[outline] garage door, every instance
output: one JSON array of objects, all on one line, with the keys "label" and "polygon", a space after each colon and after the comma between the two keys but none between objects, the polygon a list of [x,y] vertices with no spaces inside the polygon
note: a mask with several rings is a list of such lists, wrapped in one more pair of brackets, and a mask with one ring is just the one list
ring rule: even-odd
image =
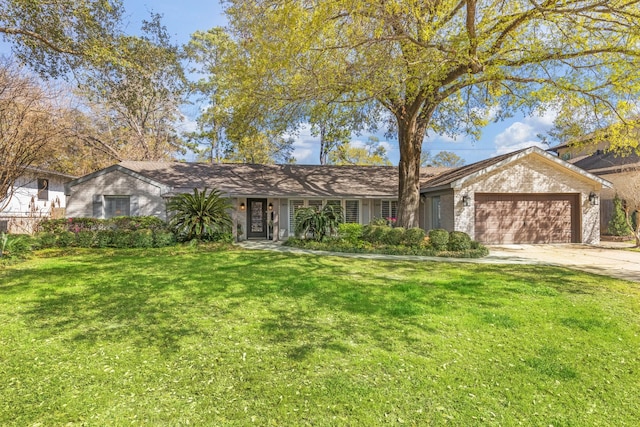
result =
[{"label": "garage door", "polygon": [[475,193],[475,238],[480,242],[488,244],[534,243],[573,243],[578,242],[579,226],[578,194],[481,194]]}]

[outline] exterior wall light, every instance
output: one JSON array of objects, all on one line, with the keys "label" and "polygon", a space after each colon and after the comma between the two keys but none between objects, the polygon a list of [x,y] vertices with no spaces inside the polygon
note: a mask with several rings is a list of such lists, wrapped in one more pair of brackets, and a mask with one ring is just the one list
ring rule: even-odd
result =
[{"label": "exterior wall light", "polygon": [[246,207],[244,202],[242,202],[239,207],[240,211],[245,211]]},{"label": "exterior wall light", "polygon": [[589,201],[592,206],[595,206],[599,204],[599,199],[596,193],[592,192],[589,195]]},{"label": "exterior wall light", "polygon": [[471,204],[471,200],[469,196],[468,195],[464,195],[462,198],[462,202],[464,207],[469,207]]},{"label": "exterior wall light", "polygon": [[268,211],[273,211],[273,203],[269,203],[268,206]]}]

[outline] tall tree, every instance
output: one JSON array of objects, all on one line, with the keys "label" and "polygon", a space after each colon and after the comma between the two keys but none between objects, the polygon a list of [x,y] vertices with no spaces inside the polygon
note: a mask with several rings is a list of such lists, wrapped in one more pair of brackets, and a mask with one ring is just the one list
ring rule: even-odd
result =
[{"label": "tall tree", "polygon": [[143,21],[142,33],[141,37],[121,36],[116,42],[116,48],[119,53],[120,60],[98,64],[86,71],[81,77],[80,93],[89,99],[89,106],[92,112],[101,122],[100,126],[105,130],[102,137],[94,136],[119,159],[148,160],[165,160],[184,150],[184,143],[176,129],[178,121],[182,119],[179,107],[183,102],[186,86],[183,70],[179,60],[178,47],[172,44],[166,29],[161,23],[160,16],[153,14],[150,21]]},{"label": "tall tree", "polygon": [[101,62],[114,55],[113,42],[120,33],[120,26],[123,10],[121,0],[35,0],[31,1],[17,0],[0,0],[0,33],[5,41],[9,42],[16,57],[39,73],[56,77],[74,68],[90,63]]},{"label": "tall tree", "polygon": [[428,151],[423,151],[421,155],[421,166],[452,167],[458,167],[464,165],[465,161],[459,156],[456,153],[448,151],[441,151],[434,155],[433,155]]},{"label": "tall tree", "polygon": [[240,43],[252,77],[258,84],[250,96],[288,106],[316,99],[326,100],[339,92],[338,102],[364,107],[376,103],[386,109],[393,118],[400,150],[398,224],[407,227],[418,226],[420,153],[427,130],[446,134],[469,133],[476,136],[487,121],[489,107],[507,116],[516,109],[542,109],[561,98],[569,105],[588,105],[590,113],[616,112],[624,116],[629,110],[629,93],[639,89],[640,3],[636,1],[568,0],[485,0],[396,0],[376,2],[345,0],[306,2],[251,0],[230,0],[226,10],[233,33]]},{"label": "tall tree", "polygon": [[29,167],[37,164],[45,159],[48,146],[54,141],[58,140],[62,130],[59,125],[54,102],[55,98],[46,90],[42,88],[38,80],[26,73],[13,63],[6,60],[0,64],[0,211],[7,207],[16,189],[15,184],[18,178],[24,174]]},{"label": "tall tree", "polygon": [[339,146],[334,150],[329,153],[329,160],[328,164],[337,165],[392,165],[388,158],[386,148],[382,145],[377,137],[371,136],[364,145],[360,145],[348,142]]},{"label": "tall tree", "polygon": [[202,76],[192,85],[206,105],[198,119],[198,131],[191,136],[201,145],[200,151],[212,162],[230,161],[235,162],[262,163],[291,162],[292,140],[284,136],[294,122],[291,118],[294,112],[271,114],[272,110],[251,95],[253,90],[260,85],[259,81],[253,78],[243,60],[243,51],[224,29],[217,27],[204,32],[195,32],[185,49],[186,55],[193,65],[192,71]]}]

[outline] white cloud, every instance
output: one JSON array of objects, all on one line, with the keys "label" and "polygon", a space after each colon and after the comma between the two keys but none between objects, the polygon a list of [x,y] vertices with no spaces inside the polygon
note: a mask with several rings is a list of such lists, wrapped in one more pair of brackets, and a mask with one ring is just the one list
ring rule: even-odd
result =
[{"label": "white cloud", "polygon": [[557,109],[550,108],[540,115],[527,117],[512,124],[503,131],[495,136],[494,143],[496,148],[495,155],[504,154],[533,146],[537,146],[541,148],[547,148],[546,144],[542,142],[538,135],[543,134],[550,129],[557,114]]}]

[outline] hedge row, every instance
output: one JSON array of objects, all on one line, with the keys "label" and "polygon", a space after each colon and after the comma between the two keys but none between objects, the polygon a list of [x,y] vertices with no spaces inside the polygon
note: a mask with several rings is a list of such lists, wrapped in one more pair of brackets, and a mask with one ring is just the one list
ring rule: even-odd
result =
[{"label": "hedge row", "polygon": [[456,231],[452,232],[442,229],[429,230],[428,237],[423,229],[417,228],[406,229],[399,227],[392,227],[385,225],[340,224],[338,237],[330,238],[320,242],[301,239],[289,239],[285,244],[291,246],[315,250],[356,253],[372,253],[398,255],[413,255],[476,258],[488,255],[488,250],[479,243],[474,241],[465,233]]},{"label": "hedge row", "polygon": [[41,232],[36,235],[39,248],[48,248],[57,247],[61,248],[72,247],[95,248],[105,248],[109,247],[118,248],[139,248],[162,247],[174,245],[176,241],[175,235],[171,232],[166,230],[161,230],[153,231],[149,229],[135,230],[137,231],[123,230],[102,230],[94,231],[86,230],[75,233],[70,231],[52,232]]},{"label": "hedge row", "polygon": [[153,232],[167,229],[167,224],[162,220],[154,216],[122,216],[108,219],[84,218],[46,219],[38,225],[38,232],[58,233],[66,231],[76,233],[87,231],[118,230],[125,231],[151,230]]}]

